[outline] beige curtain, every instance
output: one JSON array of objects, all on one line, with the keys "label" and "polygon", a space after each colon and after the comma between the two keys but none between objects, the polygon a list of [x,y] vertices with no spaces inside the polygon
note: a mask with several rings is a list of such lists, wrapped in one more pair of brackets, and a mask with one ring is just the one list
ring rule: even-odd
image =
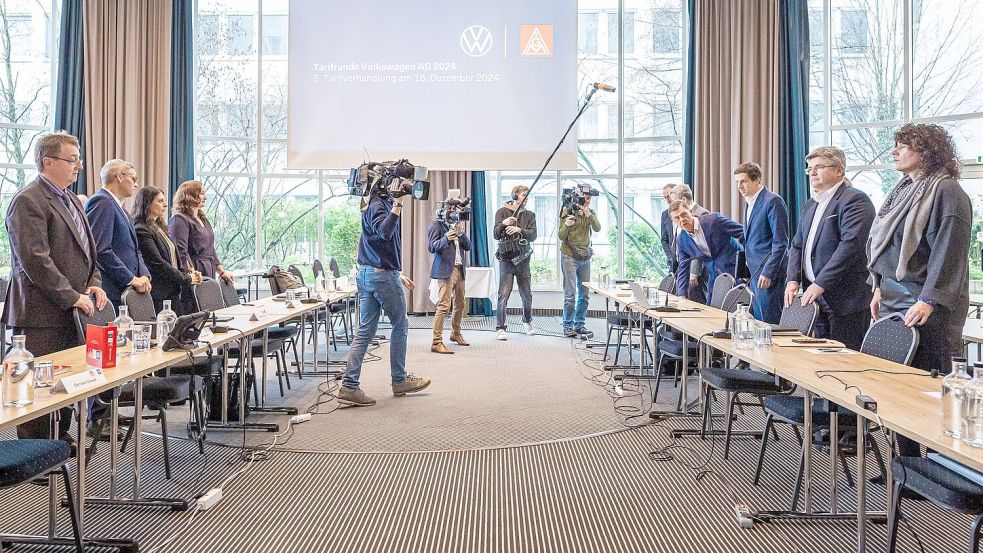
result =
[{"label": "beige curtain", "polygon": [[733,169],[742,162],[753,161],[762,165],[764,184],[774,191],[778,190],[778,128],[779,99],[778,88],[778,34],[779,0],[696,0],[695,24],[696,34],[694,87],[696,112],[694,130],[695,135],[693,188],[698,202],[707,208],[738,220],[743,216],[742,199],[734,184]]},{"label": "beige curtain", "polygon": [[[428,287],[433,259],[427,248],[427,231],[434,218],[437,202],[446,199],[448,190],[460,188],[462,196],[471,197],[471,171],[436,171],[430,173],[431,188],[429,199],[425,201],[410,200],[404,203],[410,209],[404,209],[402,225],[402,258],[403,274],[411,278],[416,285],[416,291],[408,294],[408,311],[412,313],[434,312],[437,308],[429,299]],[[470,237],[470,224],[466,231]]]},{"label": "beige curtain", "polygon": [[142,184],[151,184],[167,192],[168,188],[168,155],[171,24],[172,0],[84,0],[86,138],[87,192],[91,194],[100,187],[99,170],[108,159],[121,158],[134,163]]}]

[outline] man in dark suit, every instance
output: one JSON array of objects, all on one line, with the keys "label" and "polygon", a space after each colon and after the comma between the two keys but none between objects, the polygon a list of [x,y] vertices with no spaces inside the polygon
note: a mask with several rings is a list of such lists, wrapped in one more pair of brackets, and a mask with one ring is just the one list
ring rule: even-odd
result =
[{"label": "man in dark suit", "polygon": [[[108,300],[100,285],[100,274],[95,263],[96,247],[81,204],[75,194],[66,189],[77,180],[82,161],[77,139],[67,133],[60,132],[43,135],[35,146],[35,160],[40,174],[13,197],[7,211],[5,223],[10,240],[11,256],[11,274],[1,321],[14,329],[14,334],[25,334],[27,349],[37,357],[80,345],[82,341],[75,329],[73,310],[77,308],[91,315],[96,308],[103,309]],[[41,417],[17,427],[20,438],[48,438],[48,417]],[[67,437],[71,408],[62,411],[60,434]]]},{"label": "man in dark suit", "polygon": [[[708,287],[708,274],[703,267],[702,260],[694,259],[690,266],[690,293],[687,299],[706,304],[709,300],[706,291]],[[695,218],[710,212],[694,200],[692,188],[686,184],[679,184],[674,187],[669,196],[669,204],[676,200],[683,200],[688,209]],[[678,224],[673,222],[673,241],[672,245],[673,273],[675,274],[678,268],[678,253],[676,249],[676,241],[682,231]]]},{"label": "man in dark suit", "polygon": [[126,286],[132,286],[139,293],[149,293],[151,288],[150,273],[142,257],[132,217],[123,207],[123,202],[136,192],[137,175],[133,164],[120,159],[113,159],[105,164],[100,173],[103,186],[87,200],[85,207],[96,245],[96,261],[102,276],[103,287],[110,301],[118,309],[121,304],[121,295]]},{"label": "man in dark suit", "polygon": [[675,272],[676,264],[677,260],[674,254],[675,248],[674,248],[676,236],[674,226],[670,215],[668,207],[671,203],[671,192],[675,188],[675,184],[671,183],[664,185],[662,193],[667,208],[661,212],[660,242],[665,255],[668,268],[671,272]]},{"label": "man in dark suit", "polygon": [[[689,295],[691,285],[706,285],[703,279],[695,284],[691,280],[690,265],[696,260],[701,260],[710,283],[721,273],[734,274],[737,255],[744,237],[742,226],[718,213],[707,213],[695,217],[684,200],[676,200],[670,206],[670,214],[675,222],[682,230],[678,237],[677,250],[678,265],[676,291],[677,295],[685,297]],[[712,298],[709,290],[704,290],[708,301]]]},{"label": "man in dark suit", "polygon": [[734,171],[736,184],[745,201],[744,217],[745,257],[750,274],[749,285],[753,294],[752,310],[756,319],[777,325],[781,317],[784,282],[787,269],[787,251],[789,243],[788,212],[784,200],[778,195],[763,186],[761,168],[756,162],[741,163]]},{"label": "man in dark suit", "polygon": [[452,329],[449,340],[463,346],[471,345],[461,335],[461,324],[466,306],[465,291],[465,269],[467,262],[467,253],[471,248],[471,243],[465,232],[463,221],[450,219],[460,215],[460,207],[447,205],[446,210],[446,221],[436,220],[431,223],[428,229],[428,249],[434,256],[430,277],[439,282],[439,299],[434,320],[432,352],[443,354],[455,353],[443,343],[442,336],[444,320],[453,303]]},{"label": "man in dark suit", "polygon": [[866,194],[844,182],[845,168],[845,155],[840,149],[833,147],[818,147],[806,157],[813,197],[805,204],[798,228],[790,247],[784,304],[790,305],[799,291],[805,289],[800,300],[804,306],[817,301],[821,308],[815,331],[818,337],[836,339],[852,349],[859,349],[870,322],[869,309],[872,293],[868,280],[866,245],[875,214],[873,204]]}]

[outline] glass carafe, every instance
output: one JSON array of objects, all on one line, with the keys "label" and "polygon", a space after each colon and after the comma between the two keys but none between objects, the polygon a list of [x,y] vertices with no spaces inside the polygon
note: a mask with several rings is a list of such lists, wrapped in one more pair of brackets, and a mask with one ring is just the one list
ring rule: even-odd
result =
[{"label": "glass carafe", "polygon": [[736,348],[741,349],[754,349],[754,321],[753,317],[750,313],[747,305],[743,304],[739,304],[737,311],[733,316],[733,326],[732,335]]},{"label": "glass carafe", "polygon": [[171,308],[171,300],[163,300],[163,308],[156,318],[157,332],[157,341],[162,347],[168,336],[174,328],[177,319],[177,315]]},{"label": "glass carafe", "polygon": [[25,335],[14,335],[12,339],[12,346],[3,360],[2,382],[0,386],[0,403],[4,407],[16,407],[29,405],[34,402],[35,385],[34,356],[25,348]]},{"label": "glass carafe", "polygon": [[117,328],[117,356],[123,356],[131,355],[133,346],[132,331],[134,321],[128,314],[128,307],[122,304],[119,308],[119,314],[113,322]]},{"label": "glass carafe", "polygon": [[962,388],[964,394],[962,407],[963,423],[961,435],[964,443],[976,447],[983,447],[983,363],[977,362],[974,366],[974,378]]},{"label": "glass carafe", "polygon": [[941,411],[944,435],[957,439],[961,437],[963,417],[962,404],[964,396],[964,388],[973,379],[967,372],[967,363],[964,357],[952,357],[952,371],[942,379]]}]

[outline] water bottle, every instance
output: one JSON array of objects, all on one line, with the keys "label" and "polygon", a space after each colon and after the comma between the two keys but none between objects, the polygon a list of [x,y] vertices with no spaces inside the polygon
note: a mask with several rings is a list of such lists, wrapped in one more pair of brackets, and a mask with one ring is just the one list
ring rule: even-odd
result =
[{"label": "water bottle", "polygon": [[952,371],[942,379],[941,409],[944,435],[957,439],[961,437],[963,416],[962,405],[964,394],[964,388],[972,379],[967,372],[967,360],[963,357],[952,357]]},{"label": "water bottle", "polygon": [[747,305],[743,304],[739,304],[738,309],[733,318],[734,322],[734,329],[732,334],[736,349],[754,349],[754,320],[750,313]]},{"label": "water bottle", "polygon": [[169,335],[174,328],[177,319],[177,315],[171,308],[171,300],[163,300],[163,308],[156,318],[157,332],[157,339],[159,344],[163,345]]},{"label": "water bottle", "polygon": [[322,274],[318,274],[315,280],[315,294],[318,299],[324,299],[325,295],[325,278]]},{"label": "water bottle", "polygon": [[25,348],[25,335],[14,335],[12,339],[12,346],[3,361],[2,382],[0,388],[0,403],[4,407],[18,407],[32,404],[34,400],[35,386],[34,356]]},{"label": "water bottle", "polygon": [[122,356],[132,355],[133,341],[132,331],[134,321],[128,314],[128,307],[124,305],[119,307],[119,316],[113,321],[117,329],[117,355]]},{"label": "water bottle", "polygon": [[963,395],[962,412],[963,416],[962,425],[962,440],[965,444],[975,447],[983,447],[983,363],[977,362],[974,365],[974,372],[973,379],[963,387]]}]

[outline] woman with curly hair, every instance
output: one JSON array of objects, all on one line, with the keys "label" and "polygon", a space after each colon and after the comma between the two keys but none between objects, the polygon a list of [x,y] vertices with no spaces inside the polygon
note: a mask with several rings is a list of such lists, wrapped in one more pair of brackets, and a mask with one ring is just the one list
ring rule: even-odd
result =
[{"label": "woman with curly hair", "polygon": [[[870,314],[875,318],[900,313],[908,327],[916,326],[919,330],[919,343],[912,362],[912,366],[928,371],[948,372],[951,357],[960,353],[962,331],[969,307],[968,258],[972,221],[972,202],[958,182],[961,170],[952,138],[944,128],[932,124],[906,124],[893,135],[896,145],[892,152],[895,168],[904,175],[885,200],[872,226],[868,246],[869,267],[874,288]],[[905,456],[918,455],[918,444],[899,436],[900,453]]]},{"label": "woman with curly hair", "polygon": [[224,269],[216,254],[214,231],[204,212],[206,197],[204,186],[200,181],[192,180],[183,182],[176,192],[174,199],[173,214],[168,224],[169,233],[177,249],[178,260],[182,270],[189,273],[196,270],[203,275],[214,279],[222,278],[231,284],[234,279],[233,275]]}]

